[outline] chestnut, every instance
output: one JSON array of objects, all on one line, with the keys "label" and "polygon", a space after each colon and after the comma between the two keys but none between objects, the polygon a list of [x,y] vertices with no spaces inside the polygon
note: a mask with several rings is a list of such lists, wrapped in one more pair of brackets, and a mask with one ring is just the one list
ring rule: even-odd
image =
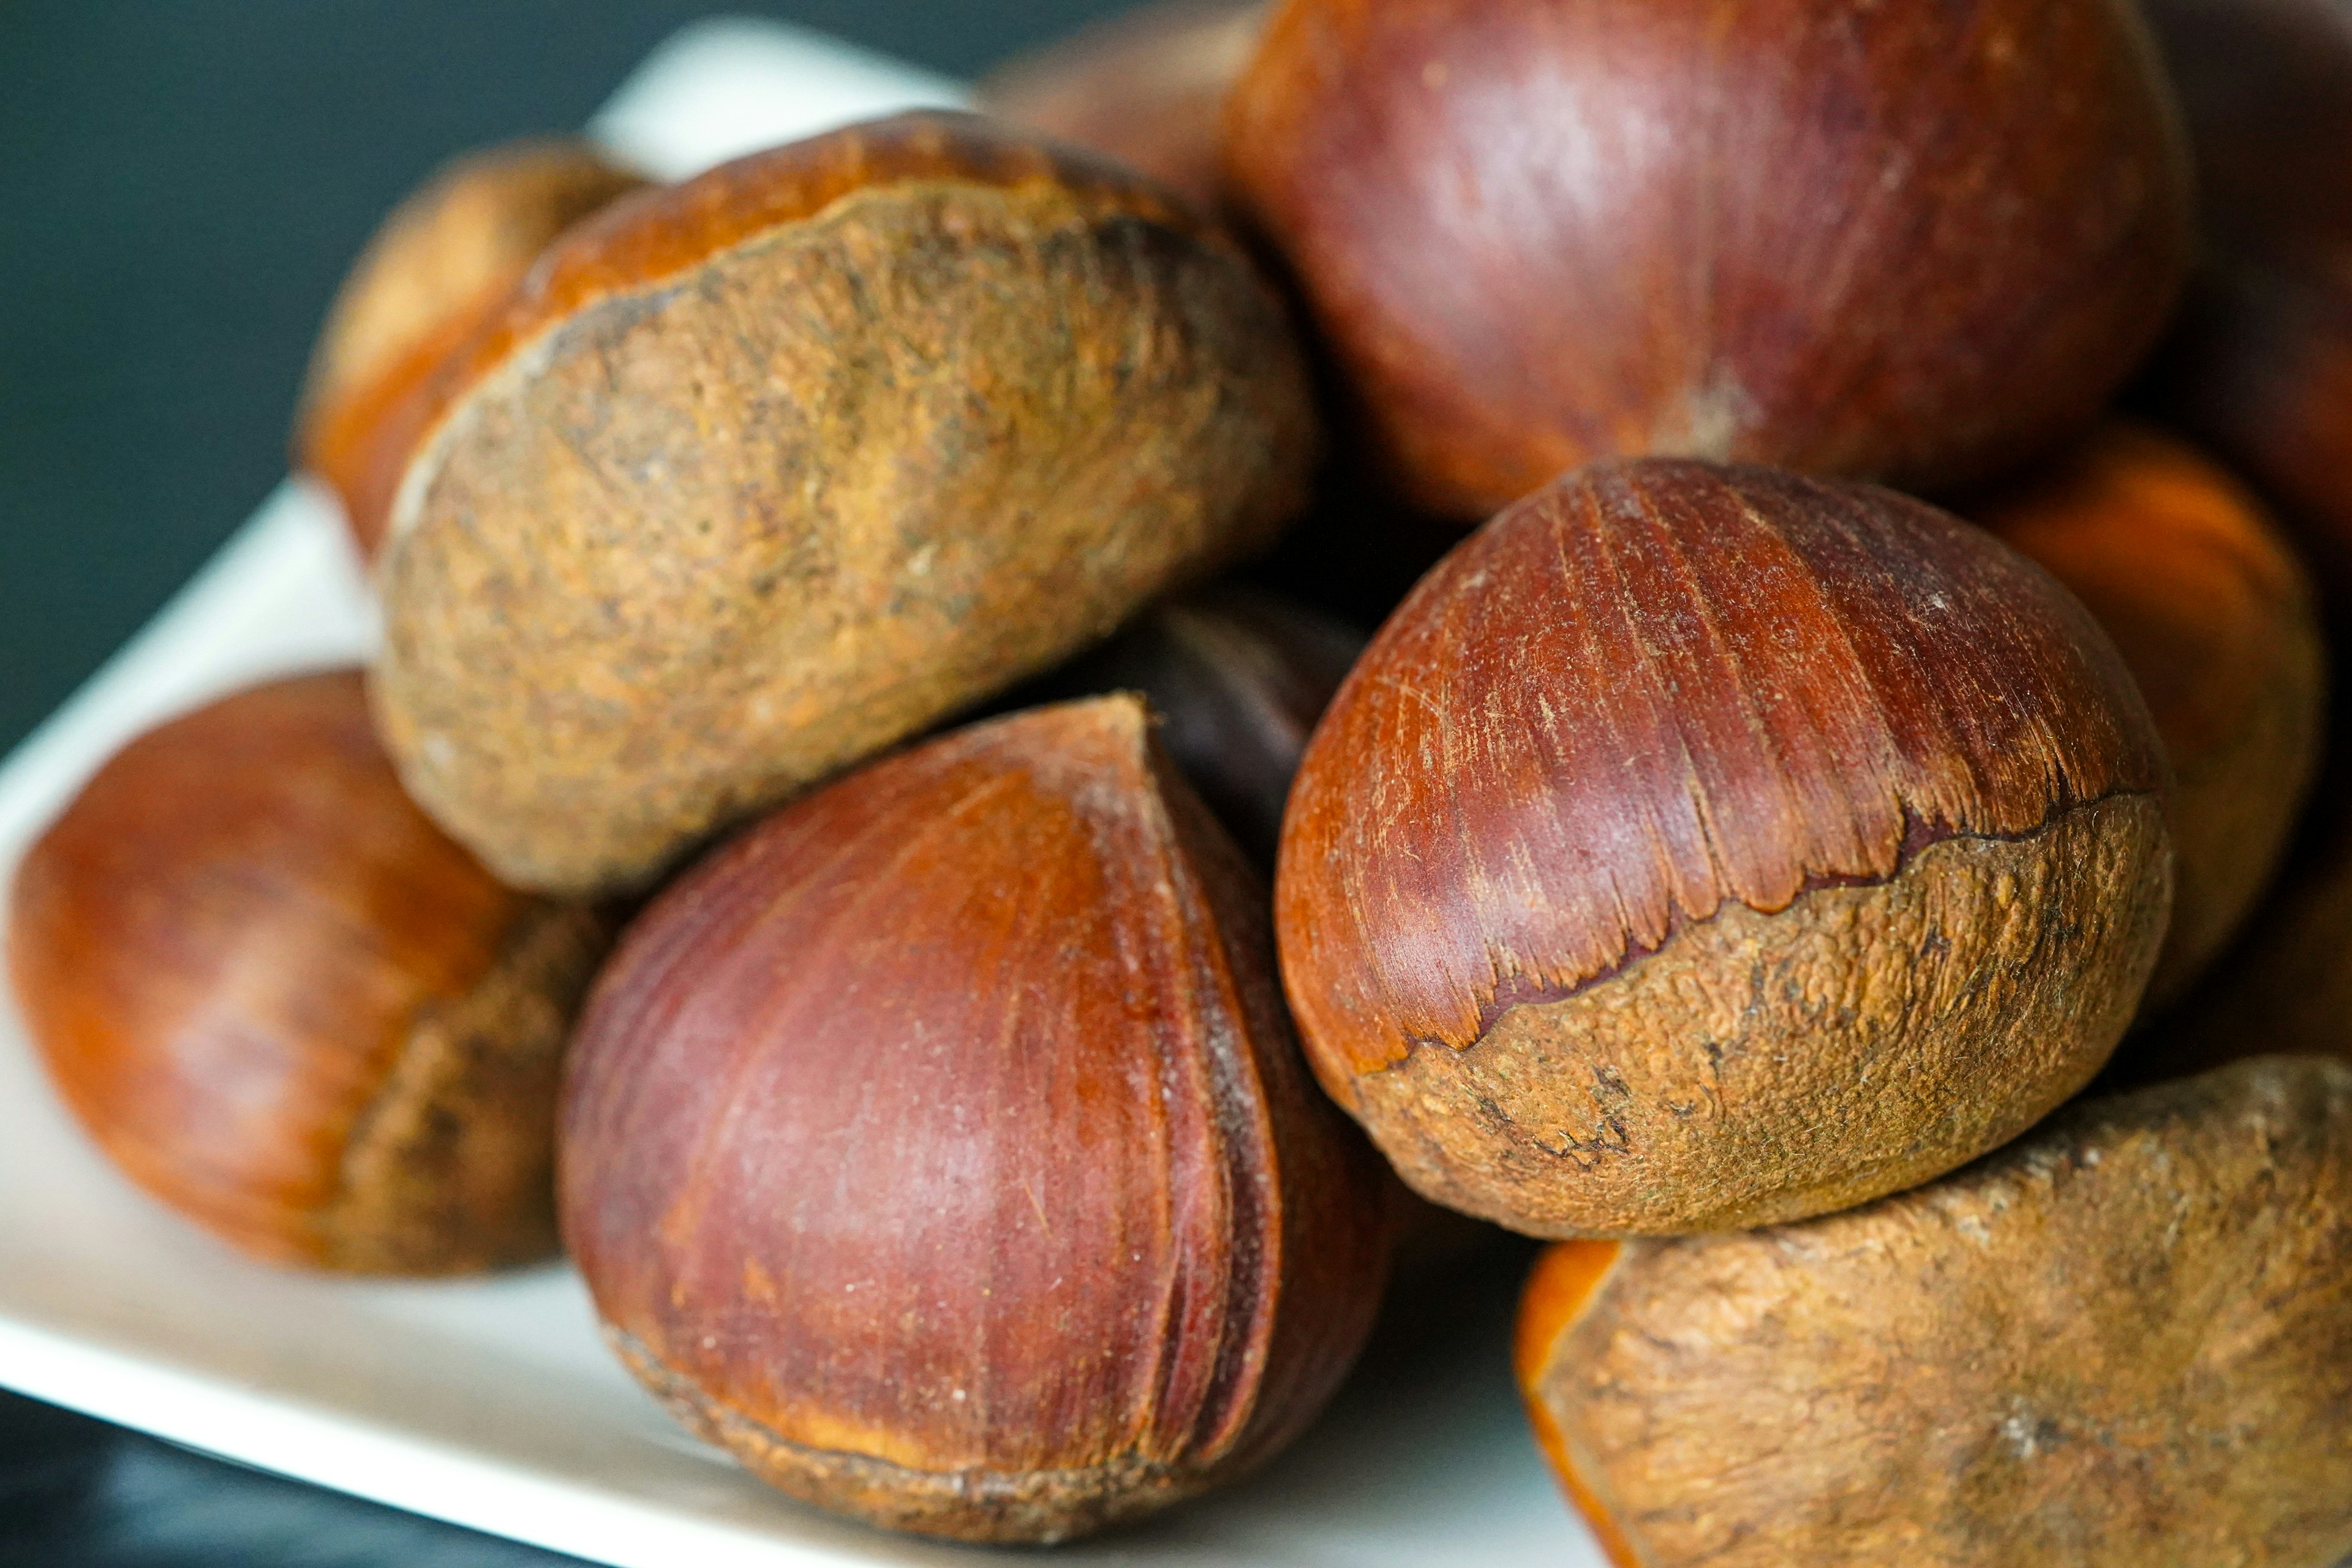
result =
[{"label": "chestnut", "polygon": [[1388,460],[1423,506],[1479,518],[1583,461],[1647,454],[1738,459],[1931,489],[1984,479],[2085,426],[2166,323],[2190,258],[2189,177],[2178,116],[2130,0],[1990,0],[1975,5],[1822,5],[1816,0],[1288,0],[1275,15],[1229,108],[1228,171],[1247,214],[1292,267]]},{"label": "chestnut", "polygon": [[1114,157],[1162,183],[1207,214],[1225,207],[1223,121],[1227,96],[1255,47],[1268,7],[1264,0],[1158,0],[1097,22],[1067,39],[1018,58],[984,79],[974,91],[978,109]]},{"label": "chestnut", "polygon": [[90,1137],[134,1184],[236,1247],[268,1260],[369,1273],[443,1274],[532,1260],[553,1251],[552,1148],[559,1064],[571,1017],[609,935],[596,911],[522,896],[499,885],[406,800],[372,734],[358,675],[345,670],[284,679],[226,698],[142,735],[110,760],[26,855],[13,885],[7,952],[17,999],[51,1080]]},{"label": "chestnut", "polygon": [[1160,721],[1158,739],[1189,782],[1258,866],[1271,870],[1288,792],[1309,734],[1367,640],[1357,630],[1275,593],[1243,584],[1230,583],[1155,606],[1112,639],[1041,683],[1040,696],[1133,690],[1146,698]]},{"label": "chestnut", "polygon": [[1044,709],[961,730],[865,769],[763,819],[660,895],[626,934],[587,1008],[564,1088],[560,1185],[563,1232],[617,1352],[682,1421],[793,1496],[890,1528],[986,1542],[1054,1542],[1163,1507],[1241,1470],[1296,1436],[1323,1405],[1362,1346],[1383,1288],[1390,1234],[1383,1173],[1299,1064],[1275,984],[1263,885],[1151,742],[1142,702],[1120,695]]},{"label": "chestnut", "polygon": [[2307,550],[2333,608],[2352,605],[2352,493],[2341,456],[2352,436],[2352,193],[2343,172],[2352,151],[2352,14],[2330,0],[2150,0],[2147,7],[2185,110],[2197,166],[2203,246],[2202,262],[2179,326],[2150,380],[2152,400],[2261,487]]},{"label": "chestnut", "polygon": [[297,416],[294,462],[337,491],[362,555],[374,555],[400,474],[432,408],[434,373],[485,321],[551,241],[575,222],[646,182],[587,142],[569,138],[534,138],[472,153],[445,165],[395,208],[373,235],[332,302],[312,355]]},{"label": "chestnut", "polygon": [[2259,501],[2231,476],[2184,442],[2146,426],[2116,420],[2055,462],[1967,508],[1971,517],[2049,571],[2082,601],[2113,638],[2148,705],[2176,774],[2167,816],[2176,863],[2171,925],[2147,999],[2153,1008],[2179,998],[2238,932],[2278,865],[2316,772],[2325,718],[2326,659],[2313,589],[2299,560]]},{"label": "chestnut", "polygon": [[1616,1563],[1651,1568],[2027,1564],[2092,1568],[2226,1563],[2331,1568],[2352,1551],[2352,1069],[2335,1062],[2275,1058],[2124,1097],[2083,1101],[2012,1147],[1939,1182],[1858,1211],[1765,1232],[1642,1242],[1569,1241],[1545,1254],[1524,1295],[1517,1358],[1519,1379],[1547,1458]]},{"label": "chestnut", "polygon": [[381,730],[413,795],[503,879],[539,890],[584,893],[644,885],[706,836],[1076,653],[1154,599],[1263,542],[1303,504],[1319,445],[1302,355],[1278,298],[1233,242],[1135,175],[977,116],[920,113],[826,134],[624,199],[561,238],[446,382],[446,404],[404,478],[381,567],[387,642],[372,687]]},{"label": "chestnut", "polygon": [[2164,936],[2169,886],[2161,742],[2117,652],[2089,615],[2048,576],[1981,531],[1892,490],[1761,469],[1656,458],[1591,466],[1508,509],[1448,556],[1379,632],[1318,725],[1295,783],[1280,848],[1276,910],[1285,982],[1314,1068],[1414,1189],[1433,1200],[1536,1236],[1673,1233],[1772,1223],[1838,1209],[1930,1179],[2019,1134],[2093,1078],[2131,1019]]}]

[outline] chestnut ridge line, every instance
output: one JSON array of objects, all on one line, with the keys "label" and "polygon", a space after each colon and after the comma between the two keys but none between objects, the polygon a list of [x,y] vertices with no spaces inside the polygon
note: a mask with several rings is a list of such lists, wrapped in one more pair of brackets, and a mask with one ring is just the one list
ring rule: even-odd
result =
[{"label": "chestnut ridge line", "polygon": [[1460,1055],[1475,1048],[1511,1009],[1521,1005],[1555,1004],[1570,1000],[1589,989],[1619,977],[1635,964],[1664,950],[1689,929],[1713,922],[1727,904],[1738,901],[1759,915],[1779,916],[1809,894],[1822,890],[1885,887],[1901,877],[1927,848],[1951,842],[2020,843],[2041,837],[2064,817],[2118,800],[2162,797],[2159,790],[2116,789],[2091,797],[2074,797],[2069,782],[2061,776],[2056,799],[2042,822],[2021,832],[1958,831],[1929,822],[1905,806],[1906,833],[1892,869],[1884,874],[1808,873],[1786,905],[1768,909],[1727,896],[1704,914],[1692,914],[1675,902],[1668,908],[1665,935],[1653,944],[1626,943],[1626,952],[1612,964],[1565,985],[1529,976],[1515,966],[1506,969],[1493,963],[1500,955],[1490,946],[1487,951],[1494,985],[1479,1005],[1476,1035],[1459,1046],[1439,1035],[1403,1034],[1404,1054],[1374,1068],[1356,1071],[1355,1077],[1376,1077],[1404,1066],[1422,1049],[1442,1047]]},{"label": "chestnut ridge line", "polygon": [[[1260,268],[1221,226],[1161,196],[1158,184],[1084,147],[1059,142],[1035,159],[1007,159],[984,168],[922,170],[919,160],[946,152],[948,133],[990,117],[966,110],[921,109],[864,122],[833,134],[858,136],[856,159],[840,169],[812,163],[800,170],[805,184],[831,172],[865,172],[875,134],[906,132],[915,167],[894,171],[881,159],[881,179],[853,184],[805,211],[787,201],[777,210],[755,209],[754,220],[739,228],[701,217],[708,248],[681,252],[638,276],[616,276],[614,268],[646,259],[610,237],[643,231],[639,209],[658,209],[669,223],[698,221],[677,206],[752,165],[777,163],[819,138],[752,152],[673,184],[652,184],[619,196],[553,242],[485,321],[445,362],[427,395],[433,406],[410,445],[411,457],[385,510],[382,550],[414,524],[413,489],[457,415],[475,397],[540,354],[588,308],[605,301],[635,300],[649,307],[685,289],[694,276],[730,257],[786,243],[804,226],[820,226],[883,192],[924,194],[978,187],[1013,193],[1056,186],[1082,191],[1090,205],[1104,205],[1092,220],[1102,227],[1154,226],[1211,242]],[[1150,213],[1109,210],[1110,200],[1139,195],[1150,200]],[[1091,184],[1066,184],[1072,174]]]}]

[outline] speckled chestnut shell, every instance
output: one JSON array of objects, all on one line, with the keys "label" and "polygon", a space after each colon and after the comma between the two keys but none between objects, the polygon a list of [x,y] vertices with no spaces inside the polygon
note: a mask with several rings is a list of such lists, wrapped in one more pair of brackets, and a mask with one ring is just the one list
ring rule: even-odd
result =
[{"label": "speckled chestnut shell", "polygon": [[1753,1234],[1633,1243],[1571,1242],[1548,1251],[1529,1282],[1520,1321],[1517,1369],[1539,1439],[1570,1495],[1621,1568],[1968,1568],[1989,1563],[2137,1568],[2154,1563],[2333,1568],[2352,1546],[2352,1068],[2314,1059],[2272,1058],[2127,1097],[2084,1101],[2011,1148],[1933,1184],[1849,1214]]},{"label": "speckled chestnut shell", "polygon": [[387,642],[373,687],[381,729],[412,793],[449,831],[517,886],[583,891],[642,884],[709,834],[1103,637],[1147,601],[1265,542],[1302,504],[1318,447],[1306,373],[1279,301],[1234,245],[1139,177],[977,117],[920,113],[814,138],[623,200],[561,239],[451,374],[441,414],[404,478],[381,567]]},{"label": "speckled chestnut shell", "polygon": [[546,247],[572,224],[646,182],[583,141],[543,137],[470,153],[440,169],[384,220],[342,284],[321,328],[301,396],[294,441],[296,467],[324,479],[338,493],[362,555],[375,553],[400,475],[435,406],[435,374],[494,312]]},{"label": "speckled chestnut shell", "polygon": [[2175,855],[2175,894],[2168,934],[2147,997],[2151,1008],[2175,1001],[2201,975],[2242,927],[2278,865],[2316,773],[2325,720],[2327,666],[2315,593],[2299,559],[2259,501],[2234,479],[2185,443],[2146,426],[2116,420],[2061,458],[1963,510],[2053,574],[2082,601],[2114,639],[2149,707],[2175,773],[2167,821]]},{"label": "speckled chestnut shell", "polygon": [[572,1014],[609,935],[596,913],[522,896],[499,886],[407,801],[373,738],[355,672],[284,679],[225,699],[138,738],[105,766],[25,856],[12,889],[7,953],[16,997],[54,1085],[93,1141],[140,1186],[236,1247],[269,1260],[368,1273],[444,1274],[530,1260],[553,1251],[552,1146],[560,1057]]},{"label": "speckled chestnut shell", "polygon": [[1362,1345],[1387,1272],[1386,1188],[1375,1161],[1303,1071],[1275,986],[1262,884],[1150,742],[1143,705],[1118,696],[1042,710],[962,731],[856,773],[761,822],[662,896],[629,932],[592,1001],[566,1083],[561,1186],[564,1233],[615,1348],[682,1420],[787,1493],[881,1525],[977,1542],[1053,1542],[1158,1509],[1234,1474],[1293,1437],[1322,1405]]},{"label": "speckled chestnut shell", "polygon": [[1982,0],[1969,5],[1873,4],[1864,0],[1291,0],[1278,10],[1230,109],[1228,165],[1244,207],[1295,270],[1382,449],[1423,505],[1480,518],[1582,461],[1643,453],[1735,459],[1930,488],[1983,479],[2086,425],[2166,322],[2189,260],[2188,166],[2175,111],[2131,0]]},{"label": "speckled chestnut shell", "polygon": [[2160,742],[2113,645],[2063,588],[1982,531],[1895,492],[1757,469],[1654,458],[1588,468],[1507,510],[1441,563],[1378,635],[1324,716],[1296,780],[1280,851],[1276,907],[1284,976],[1314,1068],[1418,1192],[1532,1235],[1672,1233],[1762,1224],[1831,1211],[1929,1179],[2018,1134],[2089,1080],[2131,1018],[2163,936],[2169,885]]}]

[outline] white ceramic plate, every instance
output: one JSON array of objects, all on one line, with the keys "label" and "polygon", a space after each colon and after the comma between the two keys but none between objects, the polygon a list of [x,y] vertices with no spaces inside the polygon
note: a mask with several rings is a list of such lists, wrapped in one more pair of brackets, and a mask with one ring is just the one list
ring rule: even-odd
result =
[{"label": "white ceramic plate", "polygon": [[[562,1267],[471,1284],[363,1284],[277,1272],[241,1261],[146,1202],[98,1159],[55,1104],[13,1012],[0,1010],[0,1384],[270,1469],[624,1568],[971,1562],[972,1552],[870,1532],[795,1507],[681,1433],[602,1351],[580,1282]],[[1246,1483],[1131,1531],[1055,1554],[1070,1565],[1253,1563],[1413,1568],[1527,1562],[1598,1568],[1601,1560],[1554,1493],[1527,1436],[1507,1372],[1507,1294],[1486,1281],[1385,1331],[1365,1368],[1309,1438]],[[0,769],[0,866],[12,868],[26,844],[118,744],[162,717],[260,677],[362,656],[373,636],[368,606],[329,503],[289,483],[167,610]],[[955,86],[793,28],[732,22],[703,24],[667,44],[615,95],[596,132],[661,174],[680,175],[722,157],[896,108],[956,101]]]}]

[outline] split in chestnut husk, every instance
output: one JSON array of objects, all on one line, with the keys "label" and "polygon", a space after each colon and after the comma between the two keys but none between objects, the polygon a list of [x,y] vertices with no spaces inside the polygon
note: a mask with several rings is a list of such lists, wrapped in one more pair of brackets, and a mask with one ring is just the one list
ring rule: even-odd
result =
[{"label": "split in chestnut husk", "polygon": [[2113,643],[2052,578],[1980,531],[1894,491],[1759,469],[1654,458],[1593,466],[1511,508],[1446,558],[1379,633],[1323,718],[1297,778],[1281,846],[1276,907],[1285,984],[1319,1079],[1423,1196],[1534,1235],[1657,1234],[1759,1225],[1829,1212],[1930,1179],[2015,1136],[2083,1087],[2105,1061],[2137,1008],[2164,934],[2169,889],[2162,744]]},{"label": "split in chestnut husk", "polygon": [[625,199],[561,239],[449,381],[446,407],[404,477],[382,563],[387,646],[372,687],[381,729],[412,793],[447,829],[517,885],[572,892],[642,886],[703,837],[1098,641],[1150,600],[1262,545],[1304,504],[1319,445],[1304,362],[1280,301],[1233,242],[1150,184],[1111,165],[973,116],[917,113],[814,138]]},{"label": "split in chestnut husk", "polygon": [[1255,48],[1268,6],[1262,0],[1157,0],[1097,23],[1067,39],[1018,58],[980,82],[973,100],[980,110],[1118,159],[1171,188],[1207,215],[1227,206],[1223,171],[1223,117],[1227,97]]},{"label": "split in chestnut husk", "polygon": [[627,934],[591,1002],[566,1079],[561,1184],[564,1234],[616,1351],[683,1422],[793,1496],[887,1527],[975,1541],[1056,1541],[1159,1509],[1236,1473],[1296,1436],[1329,1396],[1365,1341],[1383,1285],[1390,1241],[1385,1174],[1303,1070],[1276,989],[1263,885],[1150,740],[1143,704],[1119,696],[1053,707],[965,729],[859,771],[761,821],[659,897]]},{"label": "split in chestnut husk", "polygon": [[2148,380],[2148,398],[2253,481],[2305,545],[2333,614],[2352,607],[2352,487],[2344,457],[2352,447],[2352,184],[2343,173],[2352,156],[2352,12],[2330,0],[2149,0],[2147,10],[2181,96],[2197,163],[2202,248],[2200,269],[2176,331]]},{"label": "split in chestnut husk", "polygon": [[2172,921],[2147,1001],[2153,1009],[2178,1000],[2238,933],[2280,862],[2316,772],[2326,717],[2326,658],[2314,591],[2300,561],[2260,503],[2231,477],[2185,443],[2143,426],[2115,421],[2064,457],[1966,508],[1968,514],[2050,572],[2084,604],[2112,637],[2147,700],[2176,774],[2167,816],[2176,862]]},{"label": "split in chestnut husk", "polygon": [[2254,1568],[2334,1568],[2352,1541],[2352,1070],[2336,1062],[2274,1058],[2134,1095],[2083,1101],[2015,1145],[1940,1182],[1856,1211],[1769,1231],[1653,1242],[1567,1242],[1540,1260],[1523,1300],[1517,1363],[1533,1423],[1554,1470],[1615,1562],[1629,1568],[1958,1568],[2062,1563],[2076,1568],[2231,1563]]},{"label": "split in chestnut husk", "polygon": [[2190,259],[2189,176],[2177,113],[2137,9],[2125,0],[1995,0],[1966,6],[1592,0],[1290,0],[1276,11],[1229,111],[1228,169],[1249,216],[1295,271],[1386,458],[1423,507],[1477,518],[1595,458],[1659,454],[1753,461],[1930,489],[1983,481],[2086,426],[2164,327]]},{"label": "split in chestnut husk", "polygon": [[1147,699],[1158,721],[1157,738],[1192,786],[1255,862],[1270,873],[1290,785],[1316,723],[1366,642],[1362,633],[1272,592],[1230,583],[1155,606],[1109,641],[1035,685],[1036,700],[1132,689]]},{"label": "split in chestnut husk", "polygon": [[646,183],[585,142],[548,137],[521,141],[468,155],[440,169],[384,220],[342,284],[321,328],[300,400],[294,442],[295,467],[318,477],[337,491],[362,555],[374,555],[401,473],[435,406],[435,373],[488,319],[549,245],[576,222]]},{"label": "split in chestnut husk", "polygon": [[443,1274],[530,1261],[553,1252],[552,1141],[561,1057],[572,1014],[610,936],[597,912],[525,897],[498,884],[408,802],[371,732],[358,675],[345,671],[280,680],[222,700],[135,740],[104,767],[26,855],[12,889],[8,952],[16,994],[53,1083],[90,1137],[141,1187],[243,1251],[275,1261],[369,1273]]}]

